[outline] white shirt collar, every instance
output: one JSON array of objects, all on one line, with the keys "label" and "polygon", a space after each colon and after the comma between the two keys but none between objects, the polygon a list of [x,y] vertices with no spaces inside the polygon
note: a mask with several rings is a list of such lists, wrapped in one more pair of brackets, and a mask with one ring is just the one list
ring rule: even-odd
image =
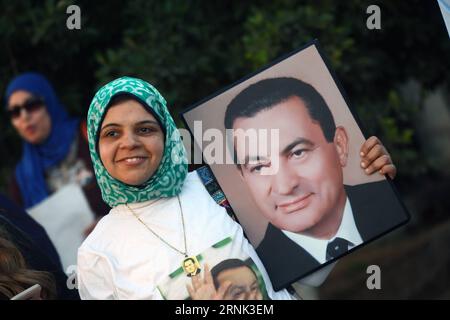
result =
[{"label": "white shirt collar", "polygon": [[360,245],[363,241],[356,226],[350,202],[348,198],[347,198],[341,223],[335,236],[329,240],[319,239],[312,237],[283,230],[281,231],[293,241],[302,247],[308,252],[321,264],[326,263],[326,251],[328,243],[332,241],[337,237],[345,239],[353,244],[350,248]]}]

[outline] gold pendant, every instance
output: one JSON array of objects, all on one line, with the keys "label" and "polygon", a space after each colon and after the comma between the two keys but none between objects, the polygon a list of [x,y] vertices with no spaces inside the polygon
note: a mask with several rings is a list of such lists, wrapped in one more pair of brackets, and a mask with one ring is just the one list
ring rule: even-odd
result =
[{"label": "gold pendant", "polygon": [[200,273],[201,271],[200,265],[196,257],[197,256],[189,256],[191,257],[186,256],[182,263],[182,267],[187,276],[190,277],[194,276]]}]

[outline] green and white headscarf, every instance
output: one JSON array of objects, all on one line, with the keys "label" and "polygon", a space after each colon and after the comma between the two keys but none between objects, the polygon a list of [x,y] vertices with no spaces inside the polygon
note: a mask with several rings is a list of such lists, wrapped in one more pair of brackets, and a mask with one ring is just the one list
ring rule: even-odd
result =
[{"label": "green and white headscarf", "polygon": [[[101,191],[103,200],[110,206],[114,207],[120,204],[140,202],[166,197],[171,197],[179,194],[187,174],[187,158],[185,149],[178,130],[167,108],[165,99],[161,95],[152,85],[140,79],[128,77],[121,77],[103,86],[95,95],[90,105],[88,113],[88,137],[90,153],[97,181]],[[134,186],[128,185],[112,177],[104,167],[99,155],[97,147],[101,125],[107,110],[107,107],[113,96],[124,93],[131,94],[143,102],[145,107],[150,109],[164,127],[165,135],[165,144],[164,153],[159,167],[150,179],[141,186]]]}]

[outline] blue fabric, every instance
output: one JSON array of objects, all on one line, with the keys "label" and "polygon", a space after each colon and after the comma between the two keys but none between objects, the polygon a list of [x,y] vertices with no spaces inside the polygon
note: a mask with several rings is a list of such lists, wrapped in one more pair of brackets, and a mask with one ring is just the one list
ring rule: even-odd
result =
[{"label": "blue fabric", "polygon": [[197,174],[208,192],[213,199],[214,199],[216,203],[225,208],[232,219],[236,220],[235,215],[224,193],[220,187],[213,174],[209,166],[205,165],[196,169]]},{"label": "blue fabric", "polygon": [[37,73],[25,73],[13,79],[9,84],[6,91],[6,100],[8,101],[12,93],[19,90],[24,90],[34,95],[42,97],[45,101],[46,107],[51,119],[51,131],[49,136],[46,141],[39,145],[34,145],[24,141],[22,157],[15,170],[16,179],[20,189],[25,208],[28,208],[38,203],[46,198],[49,194],[45,179],[45,170],[50,167],[55,165],[61,161],[67,156],[71,145],[78,131],[79,119],[74,119],[69,117],[64,108],[59,102],[52,86],[45,77]]},{"label": "blue fabric", "polygon": [[216,181],[215,180],[208,166],[203,166],[197,169],[196,170],[196,171],[199,176],[201,180],[205,186],[212,182]]},{"label": "blue fabric", "polygon": [[450,0],[438,0],[438,2],[447,30],[450,38]]}]

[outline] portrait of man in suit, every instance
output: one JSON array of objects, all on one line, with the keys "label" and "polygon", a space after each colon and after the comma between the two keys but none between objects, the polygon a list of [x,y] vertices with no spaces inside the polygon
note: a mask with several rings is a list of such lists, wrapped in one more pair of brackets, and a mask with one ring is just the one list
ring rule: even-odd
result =
[{"label": "portrait of man in suit", "polygon": [[200,273],[201,271],[201,269],[197,260],[196,257],[187,257],[183,262],[183,269],[188,277],[192,277]]},{"label": "portrait of man in suit", "polygon": [[[320,93],[311,85],[297,78],[281,77],[261,80],[245,88],[227,105],[224,121],[225,128],[235,130],[278,130],[278,141],[265,150],[248,148],[243,139],[232,139],[235,161],[241,177],[260,212],[269,222],[263,239],[256,249],[266,268],[275,287],[280,288],[314,271],[321,265],[334,260],[356,247],[392,229],[405,221],[406,215],[387,180],[350,186],[344,185],[343,169],[347,164],[350,143],[346,128],[335,124],[332,112]],[[276,166],[274,172],[267,173],[272,166]]]},{"label": "portrait of man in suit", "polygon": [[211,275],[213,279],[215,287],[217,290],[228,282],[230,284],[228,289],[225,294],[224,299],[227,300],[263,300],[262,290],[261,290],[257,275],[251,266],[249,262],[234,258],[225,260],[222,261],[211,269]]}]

